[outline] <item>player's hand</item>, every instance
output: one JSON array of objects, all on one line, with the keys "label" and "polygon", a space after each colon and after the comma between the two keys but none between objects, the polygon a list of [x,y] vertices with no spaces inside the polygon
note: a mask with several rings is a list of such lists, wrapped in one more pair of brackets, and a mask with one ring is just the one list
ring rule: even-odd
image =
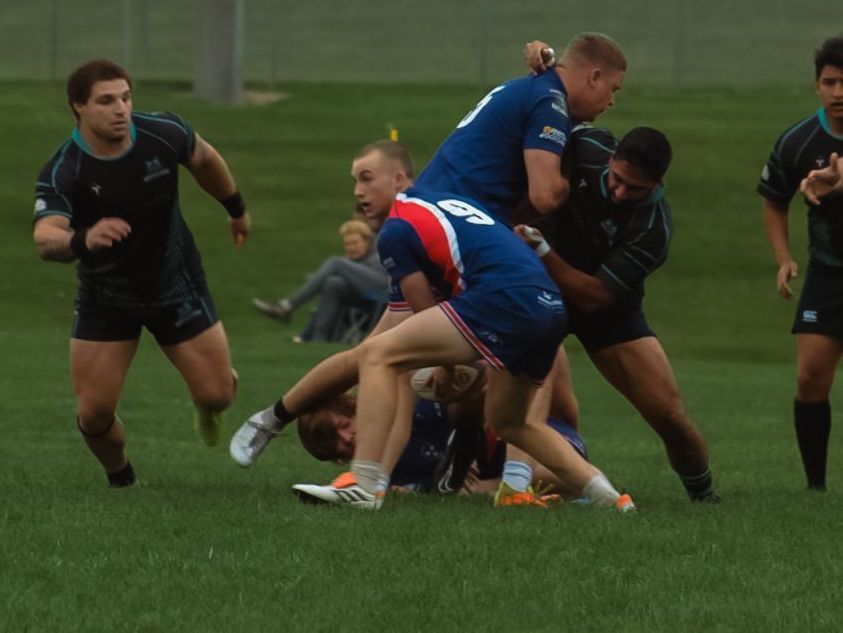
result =
[{"label": "player's hand", "polygon": [[551,250],[550,246],[541,233],[537,228],[525,225],[517,225],[513,230],[515,234],[519,237],[529,246],[534,250],[539,257],[544,257]]},{"label": "player's hand", "polygon": [[777,275],[777,288],[780,295],[785,299],[789,299],[793,296],[793,292],[788,282],[798,275],[798,263],[792,259],[780,264]]},{"label": "player's hand", "polygon": [[829,159],[829,165],[825,168],[817,170],[813,170],[800,182],[800,189],[806,198],[812,205],[820,205],[820,198],[828,194],[835,189],[841,186],[841,178],[843,178],[843,158],[840,158],[837,153],[832,153]]},{"label": "player's hand", "polygon": [[460,390],[456,383],[455,367],[451,365],[437,367],[431,374],[426,383],[427,386],[433,389],[433,392],[437,400],[448,402],[453,400],[455,396],[460,395]]},{"label": "player's hand", "polygon": [[101,219],[87,230],[85,237],[85,246],[90,251],[97,251],[112,247],[116,244],[122,242],[131,232],[131,227],[128,222],[120,218],[112,217],[107,217]]},{"label": "player's hand", "polygon": [[544,42],[539,40],[535,40],[525,44],[524,53],[525,62],[530,70],[531,74],[537,74],[554,65],[556,61],[554,49]]},{"label": "player's hand", "polygon": [[247,210],[240,218],[229,218],[230,229],[234,240],[235,247],[239,249],[243,247],[249,234],[251,226],[251,220],[250,215]]}]

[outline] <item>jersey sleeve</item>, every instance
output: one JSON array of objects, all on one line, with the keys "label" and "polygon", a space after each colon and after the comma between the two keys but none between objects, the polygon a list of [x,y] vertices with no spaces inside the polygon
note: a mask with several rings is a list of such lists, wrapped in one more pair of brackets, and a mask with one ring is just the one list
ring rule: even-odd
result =
[{"label": "jersey sleeve", "polygon": [[547,88],[536,89],[531,95],[528,106],[529,115],[524,132],[523,149],[538,149],[547,151],[561,156],[568,142],[571,130],[571,123],[568,114],[567,99],[563,91]]},{"label": "jersey sleeve", "polygon": [[156,136],[173,150],[179,163],[186,165],[195,151],[196,137],[194,130],[186,121],[176,114],[169,112],[157,112],[148,114],[138,112],[134,115],[148,132]]},{"label": "jersey sleeve", "polygon": [[653,204],[649,213],[639,211],[640,220],[632,223],[615,247],[604,258],[595,274],[619,298],[634,298],[642,286],[646,277],[663,264],[667,257],[671,231],[669,220],[669,212],[663,200]]},{"label": "jersey sleeve", "polygon": [[619,142],[609,130],[587,126],[578,126],[572,131],[569,151],[572,156],[572,168],[576,174],[577,168],[587,167],[604,169],[609,159],[614,153]]},{"label": "jersey sleeve", "polygon": [[790,165],[792,161],[783,138],[779,138],[762,170],[757,189],[758,193],[764,198],[785,204],[789,203],[798,188],[800,179],[794,176],[794,171]]},{"label": "jersey sleeve", "polygon": [[390,277],[389,308],[393,310],[405,310],[410,308],[400,288],[400,283],[403,278],[409,275],[422,270],[420,262],[419,253],[423,248],[417,234],[410,224],[397,218],[389,218],[384,225],[378,237],[378,253],[382,265]]},{"label": "jersey sleeve", "polygon": [[70,144],[66,144],[42,169],[37,178],[35,189],[35,198],[33,223],[47,216],[63,216],[73,221],[72,192],[72,175],[68,168],[67,150]]}]

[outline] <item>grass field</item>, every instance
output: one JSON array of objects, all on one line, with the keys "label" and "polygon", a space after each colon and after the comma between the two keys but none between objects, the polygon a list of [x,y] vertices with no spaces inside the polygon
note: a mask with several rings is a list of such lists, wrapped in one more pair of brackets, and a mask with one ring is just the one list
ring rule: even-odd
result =
[{"label": "grass field", "polygon": [[[816,108],[810,91],[792,88],[675,90],[641,87],[626,89],[604,122],[619,133],[639,123],[665,128],[674,143],[677,156],[667,185],[677,227],[671,258],[648,284],[647,312],[675,366],[689,409],[708,438],[722,505],[702,508],[688,503],[653,434],[597,375],[575,342],[569,347],[587,442],[595,462],[634,496],[641,510],[635,517],[573,507],[546,512],[496,512],[485,499],[390,498],[381,514],[365,514],[299,506],[288,490],[293,482],[328,480],[338,469],[306,458],[293,433],[276,442],[253,470],[240,470],[228,459],[225,443],[210,451],[192,434],[189,398],[177,374],[146,338],[128,380],[121,409],[140,482],[134,489],[112,491],[76,432],[66,353],[75,285],[72,267],[39,262],[32,248],[30,214],[34,176],[71,127],[60,86],[35,83],[4,83],[0,88],[0,207],[0,231],[2,371],[0,433],[0,631],[557,631],[840,631],[838,541],[843,523],[839,434],[832,437],[829,494],[806,494],[790,424],[795,358],[789,328],[793,307],[774,294],[774,268],[760,228],[760,202],[753,188],[773,141],[785,126]],[[182,207],[201,247],[214,296],[229,333],[242,387],[228,418],[227,435],[251,412],[270,403],[312,364],[340,347],[289,342],[307,315],[285,328],[254,313],[249,298],[287,293],[326,255],[337,251],[336,226],[351,212],[349,158],[361,145],[385,134],[386,122],[396,122],[420,167],[479,94],[476,90],[434,85],[284,84],[286,99],[273,105],[225,108],[192,101],[185,85],[140,83],[135,108],[171,109],[187,117],[228,158],[254,215],[254,234],[246,250],[236,253],[228,241],[224,212],[185,177]],[[804,264],[804,210],[794,204],[794,250]]]}]

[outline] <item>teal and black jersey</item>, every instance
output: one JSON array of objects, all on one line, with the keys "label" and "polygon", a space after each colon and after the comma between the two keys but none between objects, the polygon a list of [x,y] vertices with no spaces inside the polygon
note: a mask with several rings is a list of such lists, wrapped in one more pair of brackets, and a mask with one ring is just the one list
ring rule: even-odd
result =
[{"label": "teal and black jersey", "polygon": [[[843,154],[843,137],[832,133],[823,107],[818,112],[788,128],[777,141],[763,170],[757,189],[758,193],[767,199],[787,206],[799,188],[802,179],[812,170],[828,166],[828,159],[831,153]],[[809,243],[809,255],[811,263],[843,268],[843,196],[835,195],[823,200],[820,206],[808,205]]]},{"label": "teal and black jersey", "polygon": [[130,223],[131,233],[124,241],[110,248],[86,255],[77,265],[80,301],[104,305],[128,307],[150,307],[175,305],[194,295],[197,286],[204,286],[204,278],[200,257],[191,234],[181,214],[178,198],[178,166],[188,162],[194,150],[195,135],[191,127],[176,115],[169,113],[133,113],[130,126],[132,146],[125,154],[114,158],[95,157],[77,129],[40,171],[35,193],[35,221],[53,215],[66,216],[74,229],[90,227],[103,217],[118,217]]},{"label": "teal and black jersey", "polygon": [[644,292],[644,279],[666,260],[672,229],[671,213],[662,187],[646,200],[633,205],[613,203],[607,187],[608,163],[619,141],[606,129],[580,126],[573,131],[570,148],[570,179],[571,191],[568,202],[541,227],[552,247],[569,264],[582,271],[597,277],[612,291],[621,305],[632,306],[640,305]]}]

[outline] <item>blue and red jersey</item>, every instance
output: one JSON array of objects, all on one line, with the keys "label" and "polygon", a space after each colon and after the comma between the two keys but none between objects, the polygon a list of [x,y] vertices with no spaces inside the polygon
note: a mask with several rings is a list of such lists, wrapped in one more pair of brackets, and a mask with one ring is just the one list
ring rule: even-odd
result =
[{"label": "blue and red jersey", "polygon": [[492,90],[461,121],[440,147],[417,179],[415,185],[426,191],[444,191],[455,192],[480,202],[494,218],[505,223],[527,192],[528,182],[522,151],[528,149],[544,150],[561,156],[570,136],[572,124],[568,112],[566,89],[555,70],[549,69],[543,73],[511,80]]},{"label": "blue and red jersey", "polygon": [[391,278],[390,309],[400,310],[409,308],[400,290],[400,279],[421,271],[440,300],[446,300],[456,297],[469,288],[488,294],[499,289],[529,287],[558,293],[558,289],[548,276],[540,260],[531,249],[512,233],[508,227],[492,217],[479,205],[470,199],[448,193],[429,193],[412,188],[397,196],[379,236],[378,249],[381,261]]}]

